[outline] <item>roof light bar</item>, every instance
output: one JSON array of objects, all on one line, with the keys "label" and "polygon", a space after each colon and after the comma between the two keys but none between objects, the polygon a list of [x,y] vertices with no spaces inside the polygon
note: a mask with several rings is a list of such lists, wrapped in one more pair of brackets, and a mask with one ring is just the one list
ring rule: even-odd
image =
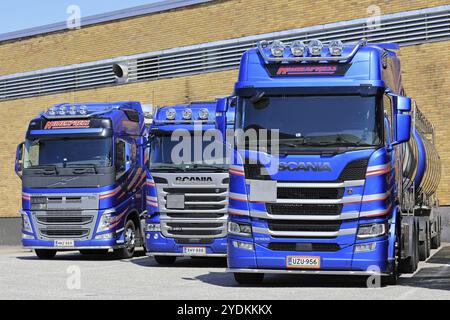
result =
[{"label": "roof light bar", "polygon": [[184,120],[188,120],[192,119],[192,109],[188,108],[187,108],[183,110],[183,112],[182,116]]},{"label": "roof light bar", "polygon": [[276,40],[272,42],[271,47],[270,49],[273,56],[278,57],[283,57],[284,55],[285,49],[286,47],[284,43],[278,40]]},{"label": "roof light bar", "polygon": [[209,110],[205,108],[203,108],[199,111],[198,115],[199,119],[203,120],[207,120],[209,117]]},{"label": "roof light bar", "polygon": [[291,44],[290,48],[292,55],[293,55],[297,57],[302,57],[304,54],[306,50],[306,45],[302,42],[304,41],[296,40]]},{"label": "roof light bar", "polygon": [[174,120],[176,117],[177,112],[176,111],[174,108],[171,108],[166,111],[166,119],[169,120]]},{"label": "roof light bar", "polygon": [[[343,62],[347,62],[352,59],[359,49],[367,44],[367,39],[363,39],[358,41],[350,53],[346,56],[342,56],[344,46],[342,43],[342,50],[338,56],[339,48],[339,42],[331,43],[327,46],[331,51],[331,46],[333,43],[333,51],[336,55],[331,54],[331,56],[322,56],[323,46],[320,49],[321,54],[317,56],[313,55],[319,50],[320,44],[319,46],[320,41],[316,42],[311,41],[308,47],[309,52],[312,56],[294,56],[287,57],[281,56],[269,56],[266,49],[269,46],[272,50],[273,44],[268,44],[267,40],[259,42],[257,46],[260,53],[264,60],[268,62],[313,62],[326,61]],[[292,53],[292,45],[296,42],[294,41],[290,47]],[[314,48],[315,52],[310,52]]]},{"label": "roof light bar", "polygon": [[331,41],[328,47],[329,51],[332,56],[341,56],[343,52],[344,45],[343,45],[342,41],[338,40],[334,40],[332,41]]},{"label": "roof light bar", "polygon": [[321,56],[323,48],[323,45],[321,41],[317,39],[315,39],[310,41],[308,47],[309,47],[309,51],[312,56]]}]

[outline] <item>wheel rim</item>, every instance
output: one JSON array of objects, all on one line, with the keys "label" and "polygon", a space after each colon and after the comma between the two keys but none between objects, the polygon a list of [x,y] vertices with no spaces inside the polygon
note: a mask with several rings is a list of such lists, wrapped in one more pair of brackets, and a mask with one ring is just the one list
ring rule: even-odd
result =
[{"label": "wheel rim", "polygon": [[135,232],[132,228],[128,227],[125,232],[125,244],[126,248],[129,252],[133,252],[135,247]]}]

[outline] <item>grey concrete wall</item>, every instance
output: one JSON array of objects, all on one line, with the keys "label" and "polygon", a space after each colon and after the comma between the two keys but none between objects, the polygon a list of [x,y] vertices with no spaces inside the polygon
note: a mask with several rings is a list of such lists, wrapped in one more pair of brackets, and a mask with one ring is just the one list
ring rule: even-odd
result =
[{"label": "grey concrete wall", "polygon": [[442,216],[442,224],[443,228],[442,235],[442,241],[445,242],[450,242],[450,206],[446,206],[444,207],[440,207],[439,210]]},{"label": "grey concrete wall", "polygon": [[21,218],[0,218],[0,245],[21,245]]}]

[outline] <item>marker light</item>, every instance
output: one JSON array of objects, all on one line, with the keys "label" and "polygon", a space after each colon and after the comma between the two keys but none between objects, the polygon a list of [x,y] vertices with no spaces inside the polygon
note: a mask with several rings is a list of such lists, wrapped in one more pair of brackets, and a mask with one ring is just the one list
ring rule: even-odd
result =
[{"label": "marker light", "polygon": [[311,55],[314,56],[320,56],[322,52],[323,46],[322,42],[320,40],[314,39],[309,42],[309,50]]},{"label": "marker light", "polygon": [[272,42],[271,47],[271,54],[276,57],[281,57],[284,55],[285,47],[284,43],[278,40],[276,40]]},{"label": "marker light", "polygon": [[209,116],[209,112],[208,109],[204,108],[202,108],[199,112],[199,118],[202,120],[207,120]]},{"label": "marker light", "polygon": [[190,120],[192,117],[192,110],[189,108],[187,108],[183,110],[183,114],[182,115],[184,120]]},{"label": "marker light", "polygon": [[51,116],[55,116],[57,112],[55,107],[52,107],[48,109],[47,113]]},{"label": "marker light", "polygon": [[65,115],[67,110],[68,109],[64,106],[61,106],[59,109],[59,115]]},{"label": "marker light", "polygon": [[344,45],[343,44],[340,40],[334,40],[330,42],[329,47],[329,51],[332,56],[338,56],[342,55]]},{"label": "marker light", "polygon": [[170,120],[174,120],[176,116],[176,110],[172,108],[171,108],[166,111],[166,119]]},{"label": "marker light", "polygon": [[290,47],[291,53],[295,56],[299,57],[304,55],[306,45],[301,41],[299,40],[295,40],[291,45]]},{"label": "marker light", "polygon": [[87,107],[85,106],[81,106],[78,111],[81,115],[86,115],[88,111]]}]

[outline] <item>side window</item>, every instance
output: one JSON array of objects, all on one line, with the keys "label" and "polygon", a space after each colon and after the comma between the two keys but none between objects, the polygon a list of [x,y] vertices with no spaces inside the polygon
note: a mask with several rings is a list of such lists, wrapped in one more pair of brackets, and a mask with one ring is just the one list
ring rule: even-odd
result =
[{"label": "side window", "polygon": [[121,140],[117,139],[119,140],[116,140],[115,151],[115,162],[116,176],[120,176],[126,172],[127,170],[127,163],[129,163],[129,159],[126,158],[130,156],[128,155],[127,154],[127,144],[125,141]]},{"label": "side window", "polygon": [[383,99],[384,113],[385,117],[388,121],[386,122],[388,122],[385,126],[385,134],[384,132],[385,139],[386,144],[390,141],[389,136],[392,140],[393,134],[393,116],[392,103],[391,99],[388,95],[384,95]]}]

